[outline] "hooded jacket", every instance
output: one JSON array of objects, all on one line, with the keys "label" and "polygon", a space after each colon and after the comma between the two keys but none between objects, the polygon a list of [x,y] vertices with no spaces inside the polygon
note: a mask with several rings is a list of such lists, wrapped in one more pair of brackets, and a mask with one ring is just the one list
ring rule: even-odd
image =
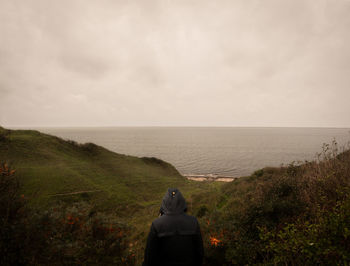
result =
[{"label": "hooded jacket", "polygon": [[147,241],[144,259],[143,266],[160,266],[180,265],[187,266],[202,265],[203,253],[203,244],[199,225],[196,218],[185,213],[187,209],[185,200],[180,191],[176,189],[169,188],[163,199],[160,211],[163,215],[153,221]]}]

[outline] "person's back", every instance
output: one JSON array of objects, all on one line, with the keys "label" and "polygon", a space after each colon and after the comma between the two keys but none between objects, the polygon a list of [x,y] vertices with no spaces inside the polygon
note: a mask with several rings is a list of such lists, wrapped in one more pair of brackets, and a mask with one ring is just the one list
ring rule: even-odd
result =
[{"label": "person's back", "polygon": [[196,218],[185,213],[186,209],[186,203],[181,193],[176,189],[169,189],[163,199],[161,210],[162,216],[153,221],[147,242],[145,253],[144,266],[149,266],[160,265],[164,266],[169,265],[202,265],[203,251],[203,245],[199,225]]}]

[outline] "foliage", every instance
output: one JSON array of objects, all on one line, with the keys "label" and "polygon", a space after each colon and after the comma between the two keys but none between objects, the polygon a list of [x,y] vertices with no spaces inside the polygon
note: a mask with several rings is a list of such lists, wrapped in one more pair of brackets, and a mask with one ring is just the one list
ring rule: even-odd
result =
[{"label": "foliage", "polygon": [[6,264],[10,265],[14,261],[20,260],[17,253],[20,251],[20,247],[17,247],[18,239],[23,240],[23,231],[17,231],[17,229],[22,227],[23,223],[22,221],[27,215],[24,209],[24,202],[23,197],[25,196],[19,194],[19,183],[15,176],[15,170],[12,170],[6,163],[0,164],[0,237],[0,257],[1,259],[0,264]]},{"label": "foliage", "polygon": [[325,145],[315,161],[292,164],[278,168],[267,167],[256,171],[250,176],[242,177],[223,185],[213,182],[186,181],[171,165],[156,158],[138,158],[113,153],[93,144],[80,144],[64,140],[34,131],[13,131],[0,128],[0,161],[8,161],[18,169],[16,173],[6,165],[1,165],[0,200],[0,252],[1,264],[7,265],[24,264],[141,264],[147,235],[151,221],[157,217],[162,196],[168,187],[178,187],[183,193],[188,202],[188,213],[199,217],[205,250],[205,265],[244,265],[265,264],[269,265],[338,264],[349,265],[349,236],[350,150],[339,152],[336,141]]},{"label": "foliage", "polygon": [[[341,264],[348,265],[350,261],[349,229],[350,207],[349,203],[350,193],[350,153],[348,149],[339,154],[337,144],[334,140],[332,144],[323,146],[323,150],[315,161],[300,163],[292,163],[286,167],[276,168],[265,168],[257,171],[249,177],[243,177],[223,186],[220,192],[228,198],[223,207],[220,200],[223,195],[217,196],[216,205],[212,208],[200,219],[206,245],[208,265],[251,265],[255,264],[280,265],[294,265],[315,264],[328,265]],[[216,244],[210,243],[210,236],[220,241]]]},{"label": "foliage", "polygon": [[8,137],[7,139],[8,131],[1,127],[0,128],[0,142],[4,142],[7,141]]},{"label": "foliage", "polygon": [[[105,222],[104,216],[109,221],[111,216],[115,216],[115,226],[123,228],[125,243],[133,246],[128,248],[119,257],[124,259],[133,253],[136,266],[142,263],[147,234],[151,221],[157,217],[161,200],[168,187],[178,187],[189,201],[188,210],[191,214],[196,212],[195,206],[196,202],[192,196],[203,191],[208,192],[219,187],[218,183],[204,183],[185,180],[172,165],[155,158],[140,158],[113,153],[99,146],[92,144],[80,144],[31,130],[9,130],[0,128],[0,133],[6,135],[6,141],[0,141],[0,161],[6,161],[16,168],[16,177],[20,182],[17,192],[18,198],[24,202],[23,213],[29,213],[17,220],[16,229],[17,237],[11,236],[14,240],[13,253],[29,254],[25,258],[33,257],[33,263],[40,261],[45,264],[45,257],[52,258],[61,256],[68,261],[73,261],[76,257],[83,262],[84,253],[73,246],[70,250],[74,250],[74,256],[68,252],[74,237],[86,238],[90,246],[83,248],[97,250],[91,243],[92,227],[89,234],[84,231],[70,236],[67,231],[61,232],[59,228],[65,228],[58,216],[66,217],[69,208],[91,208],[92,212],[97,214],[92,217],[79,217],[80,221],[92,226],[95,219],[109,227],[111,222]],[[48,242],[39,229],[48,227],[49,237],[56,241]],[[24,251],[18,251],[18,245],[20,241]],[[91,251],[91,258],[101,256]],[[40,251],[39,246],[44,250],[50,250],[50,254]],[[81,243],[80,239],[75,239],[73,243]],[[35,243],[31,249],[30,242]],[[37,232],[30,235],[30,231]],[[46,218],[47,224],[43,224]],[[109,255],[105,253],[107,260]]]},{"label": "foliage", "polygon": [[19,183],[15,175],[15,171],[10,169],[6,164],[1,164],[0,169],[0,190],[1,194],[0,215],[0,265],[34,264],[56,265],[69,264],[100,264],[133,265],[135,256],[130,248],[126,237],[130,232],[130,228],[116,219],[114,215],[94,211],[94,207],[86,203],[77,203],[69,205],[60,204],[45,211],[36,211],[28,207],[25,196],[19,194]]},{"label": "foliage", "polygon": [[208,209],[206,205],[201,205],[197,212],[197,217],[200,218],[202,217],[207,213]]},{"label": "foliage", "polygon": [[37,221],[41,228],[40,230],[44,232],[44,236],[47,247],[47,253],[43,259],[42,255],[38,260],[42,263],[49,264],[105,264],[128,265],[133,265],[134,255],[129,250],[129,245],[126,237],[130,232],[130,228],[116,219],[114,215],[109,215],[94,211],[93,207],[85,203],[76,203],[68,206],[56,206],[49,210],[38,215]]},{"label": "foliage", "polygon": [[261,229],[261,238],[266,244],[264,251],[266,252],[265,262],[274,265],[278,264],[299,265],[320,265],[324,264],[331,265],[347,265],[350,260],[350,200],[348,199],[344,202],[340,202],[330,211],[320,210],[315,221],[311,222],[306,220],[299,219],[296,223],[288,224],[280,230],[276,231],[266,231],[266,229]]}]

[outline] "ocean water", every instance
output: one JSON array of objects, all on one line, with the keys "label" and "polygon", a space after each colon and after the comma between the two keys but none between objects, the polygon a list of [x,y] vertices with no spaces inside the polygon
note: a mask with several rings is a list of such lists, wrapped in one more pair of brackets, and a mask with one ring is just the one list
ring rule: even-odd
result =
[{"label": "ocean water", "polygon": [[80,143],[92,142],[118,153],[137,156],[157,157],[172,164],[183,174],[207,175],[212,174],[237,177],[248,175],[260,168],[267,166],[278,166],[296,161],[312,160],[316,158],[316,153],[321,152],[323,143],[331,143],[334,138],[342,146],[347,145],[350,139],[350,129],[328,128],[252,128],[230,127],[139,127],[102,127],[100,128],[35,128],[41,131],[67,139],[75,140]]}]

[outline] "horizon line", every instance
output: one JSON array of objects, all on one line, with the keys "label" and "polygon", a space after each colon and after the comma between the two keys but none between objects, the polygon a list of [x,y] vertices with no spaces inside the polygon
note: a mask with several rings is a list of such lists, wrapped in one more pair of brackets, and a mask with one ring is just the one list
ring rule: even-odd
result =
[{"label": "horizon line", "polygon": [[4,125],[0,125],[0,127],[7,128],[64,128],[323,128],[346,129],[350,129],[350,126],[248,126],[226,125],[193,125],[195,126],[187,125],[105,125],[101,126],[95,125],[83,125],[75,126],[63,125],[65,126],[57,125],[49,125],[43,126],[45,125],[35,126],[10,125],[8,126]]}]

